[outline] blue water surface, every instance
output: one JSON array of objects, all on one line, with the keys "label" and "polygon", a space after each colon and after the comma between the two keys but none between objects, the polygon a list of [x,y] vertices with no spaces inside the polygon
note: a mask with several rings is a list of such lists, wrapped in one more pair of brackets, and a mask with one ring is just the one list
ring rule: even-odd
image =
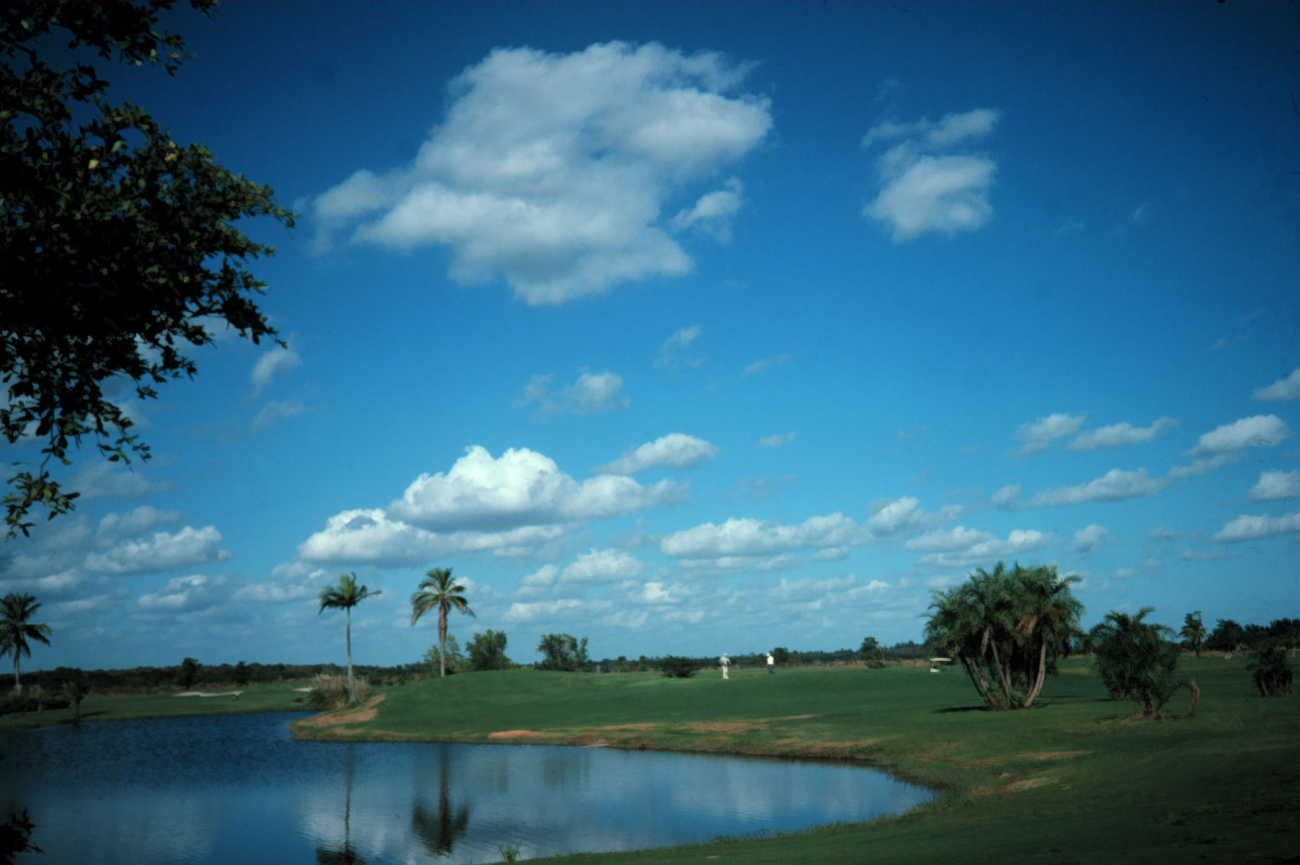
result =
[{"label": "blue water surface", "polygon": [[501,861],[503,848],[515,847],[523,859],[572,852],[638,849],[782,831],[902,812],[931,797],[930,791],[863,768],[834,764],[553,746],[398,743],[332,743],[292,741],[286,725],[302,712],[196,717],[67,725],[0,735],[0,815],[26,807],[37,828],[32,840],[46,852],[18,859],[36,865],[95,862],[105,865],[150,865],[154,863],[479,863]]}]

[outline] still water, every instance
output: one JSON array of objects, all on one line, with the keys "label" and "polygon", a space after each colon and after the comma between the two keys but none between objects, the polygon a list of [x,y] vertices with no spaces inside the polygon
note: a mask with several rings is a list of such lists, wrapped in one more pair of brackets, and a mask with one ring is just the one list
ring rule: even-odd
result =
[{"label": "still water", "polygon": [[37,829],[32,840],[46,852],[18,858],[33,865],[96,862],[104,865],[154,863],[478,863],[502,861],[504,849],[514,847],[522,859],[569,852],[637,849],[787,830],[902,812],[931,797],[930,792],[869,770],[840,765],[553,746],[292,742],[286,726],[300,712],[84,724],[0,735],[0,816],[27,806]]}]

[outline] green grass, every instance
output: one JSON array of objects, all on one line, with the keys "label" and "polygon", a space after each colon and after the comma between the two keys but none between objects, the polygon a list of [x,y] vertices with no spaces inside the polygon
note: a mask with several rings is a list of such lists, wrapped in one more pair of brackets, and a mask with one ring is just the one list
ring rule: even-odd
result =
[{"label": "green grass", "polygon": [[[199,686],[194,689],[210,692],[243,691],[238,700],[228,696],[216,697],[178,697],[172,692],[131,695],[99,695],[93,692],[81,702],[81,722],[92,722],[195,715],[205,715],[304,710],[306,694],[292,690],[301,683],[286,682],[235,687],[206,688]],[[73,709],[65,709],[0,716],[0,732],[5,732],[73,722]]]},{"label": "green grass", "polygon": [[[1032,710],[1017,712],[983,712],[968,681],[959,671],[930,675],[923,667],[786,669],[770,677],[760,670],[735,670],[728,682],[711,672],[689,680],[668,680],[653,674],[593,675],[517,671],[463,675],[379,691],[369,721],[347,713],[330,713],[297,728],[297,735],[314,738],[604,744],[616,747],[761,754],[861,761],[939,788],[944,792],[933,803],[901,818],[821,828],[795,835],[634,852],[572,857],[577,862],[768,862],[979,863],[1007,859],[1022,863],[1273,862],[1300,854],[1300,699],[1257,698],[1242,659],[1185,659],[1179,666],[1202,687],[1194,719],[1135,720],[1132,704],[1109,702],[1098,677],[1079,661],[1068,661]],[[531,730],[530,737],[494,738],[492,732]],[[1168,709],[1179,716],[1187,703],[1182,691]]]}]

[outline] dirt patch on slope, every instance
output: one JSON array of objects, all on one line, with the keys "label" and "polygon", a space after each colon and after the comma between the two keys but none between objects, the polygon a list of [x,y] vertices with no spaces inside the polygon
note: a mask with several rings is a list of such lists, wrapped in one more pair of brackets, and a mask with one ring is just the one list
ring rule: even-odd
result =
[{"label": "dirt patch on slope", "polygon": [[304,727],[325,728],[335,727],[374,720],[377,714],[377,706],[385,699],[386,695],[382,694],[371,697],[359,706],[348,710],[324,714],[301,720],[295,723]]},{"label": "dirt patch on slope", "polygon": [[516,730],[498,731],[489,734],[488,738],[493,740],[512,739],[522,739],[551,738],[551,734],[535,731],[523,729]]}]

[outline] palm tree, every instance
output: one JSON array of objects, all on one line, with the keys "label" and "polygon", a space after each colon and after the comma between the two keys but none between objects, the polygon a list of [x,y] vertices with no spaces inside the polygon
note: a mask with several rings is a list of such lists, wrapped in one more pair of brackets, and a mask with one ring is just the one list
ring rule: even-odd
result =
[{"label": "palm tree", "polygon": [[464,587],[453,582],[450,568],[435,568],[428,571],[425,578],[419,585],[419,590],[411,596],[412,612],[411,623],[413,627],[423,614],[435,608],[439,609],[438,628],[440,648],[440,676],[445,677],[447,617],[448,612],[453,609],[476,618],[463,595]]},{"label": "palm tree", "polygon": [[24,654],[30,657],[31,651],[28,641],[33,640],[49,646],[50,628],[44,624],[31,623],[29,620],[41,605],[30,595],[11,593],[0,599],[0,657],[13,652],[15,679],[14,690],[16,694],[21,694],[20,670],[20,658]]},{"label": "palm tree", "polygon": [[1208,633],[1203,624],[1201,610],[1186,614],[1184,624],[1178,635],[1193,649],[1198,659],[1204,641]]},{"label": "palm tree", "polygon": [[79,722],[80,712],[80,706],[83,699],[90,693],[90,689],[83,680],[76,679],[64,681],[62,689],[63,695],[67,698],[74,708],[74,723]]},{"label": "palm tree", "polygon": [[325,587],[320,594],[320,606],[318,614],[326,609],[344,609],[347,616],[346,644],[347,648],[347,673],[350,704],[356,702],[356,692],[352,661],[350,637],[350,610],[366,598],[380,594],[381,590],[371,591],[365,586],[357,586],[355,572],[340,574],[338,586]]}]

